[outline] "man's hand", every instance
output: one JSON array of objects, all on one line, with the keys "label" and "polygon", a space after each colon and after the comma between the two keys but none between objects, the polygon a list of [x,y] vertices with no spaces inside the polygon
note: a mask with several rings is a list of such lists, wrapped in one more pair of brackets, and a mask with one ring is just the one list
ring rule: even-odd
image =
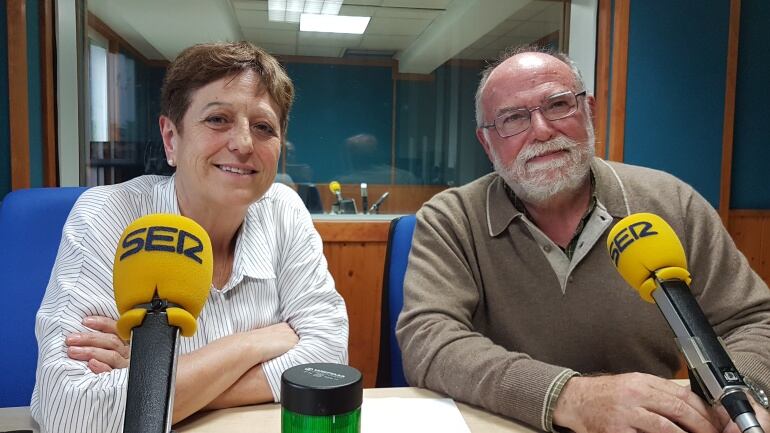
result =
[{"label": "man's hand", "polygon": [[[765,432],[770,432],[770,412],[766,409],[755,402],[751,396],[747,396],[756,414],[758,422],[759,422]],[[721,406],[717,409],[718,415],[722,423],[725,427],[722,433],[742,433],[738,427],[730,418],[725,409]]]},{"label": "man's hand", "polygon": [[110,318],[102,316],[88,316],[83,319],[82,324],[96,332],[74,333],[66,337],[65,343],[68,347],[67,353],[70,358],[86,362],[90,370],[97,374],[111,371],[115,369],[128,367],[130,351],[129,346],[117,336],[116,321]]},{"label": "man's hand", "polygon": [[723,433],[723,424],[716,413],[702,400],[687,388],[655,376],[639,373],[630,373],[611,376],[585,377],[574,377],[568,380],[556,403],[553,419],[554,424],[571,429],[577,433],[636,433],[637,431],[663,433]]}]

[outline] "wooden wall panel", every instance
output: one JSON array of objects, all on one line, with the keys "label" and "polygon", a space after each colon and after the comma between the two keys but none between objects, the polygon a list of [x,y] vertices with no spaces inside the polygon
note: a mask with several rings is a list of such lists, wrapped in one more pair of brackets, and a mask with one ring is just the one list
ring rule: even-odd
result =
[{"label": "wooden wall panel", "polygon": [[55,68],[54,61],[56,56],[54,20],[54,7],[53,0],[41,0],[40,26],[41,64],[42,69],[41,74],[42,119],[43,163],[43,186],[50,187],[58,186],[58,162],[56,140],[56,107]]},{"label": "wooden wall panel", "polygon": [[595,97],[595,105],[594,118],[596,145],[596,155],[601,158],[605,158],[606,153],[608,122],[609,94],[610,66],[610,41],[611,33],[612,9],[611,0],[599,0],[598,8],[596,70]]},{"label": "wooden wall panel", "polygon": [[770,211],[733,210],[729,212],[728,223],[728,230],[737,246],[747,258],[753,269],[762,277],[764,281],[770,285]]},{"label": "wooden wall panel", "polygon": [[350,329],[349,344],[349,363],[363,373],[364,387],[375,387],[379,355],[381,306],[383,275],[389,225],[389,221],[368,221],[364,222],[344,221],[316,221],[315,225],[324,242],[324,253],[327,260],[330,272],[334,278],[337,289],[345,300],[349,318]]},{"label": "wooden wall panel", "polygon": [[13,190],[31,187],[30,170],[28,82],[26,7],[25,0],[8,0],[6,4],[7,12],[8,79],[9,125],[11,172],[11,185]]},{"label": "wooden wall panel", "polygon": [[334,242],[339,243],[357,242],[360,243],[374,243],[387,242],[387,238],[389,229],[389,222],[377,221],[359,221],[351,220],[349,221],[315,221],[315,227],[325,244]]},{"label": "wooden wall panel", "polygon": [[616,0],[614,6],[612,54],[612,74],[610,88],[611,99],[609,140],[608,159],[622,162],[624,157],[624,146],[625,116],[627,81],[628,40],[629,28],[630,0]]},{"label": "wooden wall panel", "polygon": [[722,153],[720,187],[719,213],[723,223],[727,223],[729,215],[731,180],[733,146],[736,88],[737,74],[741,0],[730,0],[730,11],[725,88],[725,97],[723,121]]}]

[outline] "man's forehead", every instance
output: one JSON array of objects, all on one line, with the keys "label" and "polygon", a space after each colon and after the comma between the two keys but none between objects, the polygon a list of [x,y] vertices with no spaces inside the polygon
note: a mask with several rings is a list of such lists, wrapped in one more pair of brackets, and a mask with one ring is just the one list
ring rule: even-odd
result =
[{"label": "man's forehead", "polygon": [[574,80],[573,73],[566,63],[550,55],[542,53],[522,53],[509,58],[492,71],[484,90],[484,100],[496,95],[527,92],[549,83],[557,83],[570,88]]},{"label": "man's forehead", "polygon": [[509,64],[513,67],[517,67],[524,70],[531,69],[535,69],[547,67],[547,64],[556,60],[554,57],[544,53],[530,52],[532,53],[523,53],[513,56],[502,63],[505,64]]}]

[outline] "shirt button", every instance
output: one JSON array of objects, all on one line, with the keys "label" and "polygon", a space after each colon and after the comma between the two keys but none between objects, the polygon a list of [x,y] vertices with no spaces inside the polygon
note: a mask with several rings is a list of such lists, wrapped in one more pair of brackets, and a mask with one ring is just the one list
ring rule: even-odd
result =
[{"label": "shirt button", "polygon": [[543,250],[547,253],[549,253],[551,250],[551,246],[547,244],[543,246]]},{"label": "shirt button", "polygon": [[568,282],[573,282],[574,278],[571,274],[568,278]]}]

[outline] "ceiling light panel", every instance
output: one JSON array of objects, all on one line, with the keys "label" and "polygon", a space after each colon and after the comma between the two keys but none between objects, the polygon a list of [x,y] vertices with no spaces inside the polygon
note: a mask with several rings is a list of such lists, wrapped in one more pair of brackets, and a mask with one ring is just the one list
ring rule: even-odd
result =
[{"label": "ceiling light panel", "polygon": [[333,15],[311,14],[302,14],[300,21],[300,31],[315,32],[337,33],[358,34],[363,34],[370,20],[370,17],[360,17]]},{"label": "ceiling light panel", "polygon": [[268,0],[269,21],[299,22],[301,13],[314,14],[338,15],[342,4],[342,0]]}]

